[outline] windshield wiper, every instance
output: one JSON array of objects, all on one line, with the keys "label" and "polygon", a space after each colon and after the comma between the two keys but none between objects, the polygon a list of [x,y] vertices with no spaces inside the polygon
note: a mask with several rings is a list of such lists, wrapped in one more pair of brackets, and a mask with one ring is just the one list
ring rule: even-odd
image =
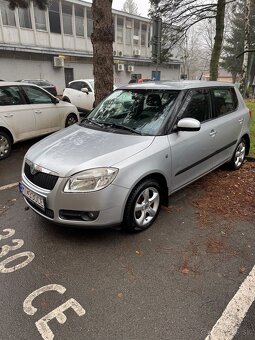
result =
[{"label": "windshield wiper", "polygon": [[111,128],[121,129],[124,130],[140,135],[142,135],[142,133],[141,132],[126,126],[117,124],[115,123],[100,122],[100,124],[103,124],[105,126],[109,126]]},{"label": "windshield wiper", "polygon": [[102,123],[98,123],[97,121],[89,119],[90,118],[84,118],[81,123],[85,122],[84,121],[90,124],[93,124],[101,128],[105,127],[104,126],[104,124]]}]

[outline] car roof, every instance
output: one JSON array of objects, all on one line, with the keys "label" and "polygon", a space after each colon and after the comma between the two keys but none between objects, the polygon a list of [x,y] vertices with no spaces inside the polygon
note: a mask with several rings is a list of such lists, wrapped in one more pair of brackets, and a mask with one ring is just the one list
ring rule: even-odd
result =
[{"label": "car roof", "polygon": [[201,81],[197,80],[193,81],[169,81],[165,80],[167,81],[153,81],[141,83],[140,84],[136,83],[129,84],[125,86],[121,86],[121,87],[117,89],[158,89],[181,90],[197,88],[214,87],[232,87],[236,86],[232,83],[227,83],[216,81]]},{"label": "car roof", "polygon": [[92,79],[75,79],[75,80],[68,82],[70,83],[78,81],[86,81],[90,82],[95,80],[91,78]]},{"label": "car roof", "polygon": [[20,82],[16,81],[18,82],[1,81],[0,86],[7,86],[16,85],[20,86],[21,85]]}]

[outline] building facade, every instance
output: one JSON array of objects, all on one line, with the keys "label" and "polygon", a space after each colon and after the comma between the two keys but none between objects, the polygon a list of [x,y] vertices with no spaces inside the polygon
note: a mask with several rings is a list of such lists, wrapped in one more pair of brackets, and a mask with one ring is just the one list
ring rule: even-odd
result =
[{"label": "building facade", "polygon": [[[46,79],[52,82],[57,86],[58,94],[62,93],[67,83],[71,80],[85,78],[93,78],[93,66],[92,62],[93,50],[90,36],[93,30],[93,25],[91,9],[91,4],[80,0],[51,0],[46,11],[40,10],[32,0],[27,9],[16,8],[15,10],[10,10],[6,1],[0,0],[0,79],[12,81],[23,79]],[[114,77],[116,86],[127,84],[130,79],[143,78],[152,78],[159,75],[161,80],[175,80],[180,79],[180,70],[181,60],[177,57],[170,62],[159,66],[156,71],[156,66],[151,59],[151,49],[150,45],[152,25],[150,19],[118,11],[113,9],[114,41],[113,45],[114,57]]]}]

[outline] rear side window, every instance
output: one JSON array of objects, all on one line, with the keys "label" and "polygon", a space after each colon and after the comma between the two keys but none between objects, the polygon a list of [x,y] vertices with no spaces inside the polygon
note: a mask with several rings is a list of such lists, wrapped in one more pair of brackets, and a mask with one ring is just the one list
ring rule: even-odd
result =
[{"label": "rear side window", "polygon": [[21,94],[20,93],[19,88],[15,86],[11,87],[0,87],[0,106],[16,105],[20,105],[24,104],[24,102]]},{"label": "rear side window", "polygon": [[212,89],[214,105],[215,114],[216,118],[232,112],[236,110],[238,106],[238,100],[235,92],[233,88],[219,88],[215,89]]},{"label": "rear side window", "polygon": [[45,92],[39,88],[30,86],[23,86],[23,90],[24,89],[29,100],[31,104],[52,104],[52,100],[50,96]]}]

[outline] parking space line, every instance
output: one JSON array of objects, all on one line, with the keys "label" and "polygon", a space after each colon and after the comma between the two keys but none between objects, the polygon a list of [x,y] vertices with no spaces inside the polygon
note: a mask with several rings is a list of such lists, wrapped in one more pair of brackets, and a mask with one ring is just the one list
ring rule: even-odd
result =
[{"label": "parking space line", "polygon": [[254,266],[242,284],[237,292],[229,303],[219,319],[218,320],[205,340],[231,340],[235,335],[250,307],[255,299],[255,266]]},{"label": "parking space line", "polygon": [[12,188],[19,185],[19,183],[18,182],[10,184],[0,187],[0,191],[1,191]]}]

